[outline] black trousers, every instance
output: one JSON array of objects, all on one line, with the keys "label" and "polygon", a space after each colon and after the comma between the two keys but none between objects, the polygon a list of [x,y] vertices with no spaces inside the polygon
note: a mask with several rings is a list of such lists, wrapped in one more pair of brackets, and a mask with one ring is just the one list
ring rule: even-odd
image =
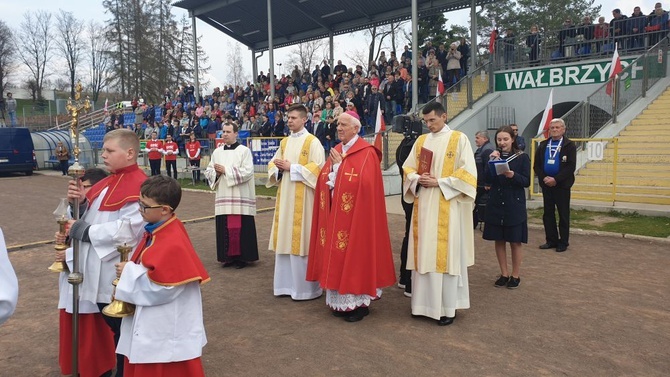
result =
[{"label": "black trousers", "polygon": [[151,159],[149,160],[151,171],[151,176],[158,175],[160,175],[160,171],[161,159]]},{"label": "black trousers", "polygon": [[[102,315],[102,310],[109,304],[103,303],[96,303],[101,313],[103,318],[114,334],[114,338],[115,346],[118,346],[120,335],[120,330],[121,326],[122,318],[109,317],[103,314]],[[123,377],[124,371],[124,355],[116,353],[116,377]]]},{"label": "black trousers", "polygon": [[[545,231],[546,242],[550,244],[565,247],[569,246],[570,205],[570,197],[571,193],[569,189],[557,187],[542,187],[544,208],[543,219],[543,223]],[[557,228],[555,211],[558,211],[559,220]]]},{"label": "black trousers", "polygon": [[409,232],[411,224],[411,218],[413,210],[413,203],[406,203],[401,197],[401,202],[403,209],[405,213],[405,233],[401,249],[400,281],[400,284],[406,285],[406,291],[411,293],[411,271],[407,270],[408,248],[409,236]]},{"label": "black trousers", "polygon": [[67,175],[68,174],[69,162],[68,160],[60,160],[60,168],[63,175]]},{"label": "black trousers", "polygon": [[177,167],[176,160],[165,160],[166,166],[167,175],[170,177],[174,177],[172,178],[177,179]]}]

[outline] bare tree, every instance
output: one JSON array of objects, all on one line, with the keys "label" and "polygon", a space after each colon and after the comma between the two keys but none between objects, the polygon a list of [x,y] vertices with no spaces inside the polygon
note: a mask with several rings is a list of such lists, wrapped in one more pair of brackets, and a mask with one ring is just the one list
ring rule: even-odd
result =
[{"label": "bare tree", "polygon": [[228,82],[234,85],[244,85],[248,78],[244,71],[244,67],[242,62],[240,44],[235,42],[233,47],[228,43],[227,49],[228,51],[226,60],[229,71],[227,77]]},{"label": "bare tree", "polygon": [[347,55],[345,56],[352,62],[354,66],[359,65],[364,68],[366,75],[369,69],[368,51],[362,49],[355,49],[345,54]]},{"label": "bare tree", "polygon": [[3,95],[5,91],[5,87],[8,81],[8,78],[11,73],[12,68],[15,57],[15,46],[13,42],[13,35],[11,30],[4,21],[0,20],[0,95]]},{"label": "bare tree", "polygon": [[324,39],[320,39],[302,43],[300,43],[293,48],[289,54],[289,58],[287,61],[287,67],[298,65],[301,68],[302,72],[309,72],[309,70],[318,60],[319,62],[321,56],[326,56],[326,52],[323,50],[328,47]]},{"label": "bare tree", "polygon": [[58,36],[55,40],[56,46],[59,53],[66,60],[68,68],[68,75],[70,83],[70,96],[74,99],[75,93],[76,68],[78,68],[81,58],[84,45],[82,34],[84,27],[84,22],[75,18],[73,13],[62,10],[62,8],[56,16],[56,25]]},{"label": "bare tree", "polygon": [[34,90],[33,99],[42,99],[42,92],[45,76],[46,78],[46,67],[51,57],[50,51],[54,39],[51,30],[51,13],[44,11],[39,11],[33,12],[27,11],[24,15],[24,19],[21,23],[19,29],[18,36],[15,40],[17,51],[22,62],[27,66],[31,73]]},{"label": "bare tree", "polygon": [[112,65],[112,61],[111,57],[112,51],[112,43],[106,38],[106,34],[100,31],[104,28],[92,19],[88,25],[88,54],[90,78],[90,82],[89,86],[92,93],[92,98],[95,103],[99,99],[99,94],[102,90],[108,84],[110,79],[108,75]]}]

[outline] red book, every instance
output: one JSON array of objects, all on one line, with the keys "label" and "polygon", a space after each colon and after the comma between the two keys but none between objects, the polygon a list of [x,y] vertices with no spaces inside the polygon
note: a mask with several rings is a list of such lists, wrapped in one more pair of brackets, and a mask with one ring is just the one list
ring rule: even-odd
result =
[{"label": "red book", "polygon": [[419,161],[418,174],[421,175],[425,173],[430,173],[432,162],[433,156],[433,152],[430,150],[422,147],[420,152]]}]

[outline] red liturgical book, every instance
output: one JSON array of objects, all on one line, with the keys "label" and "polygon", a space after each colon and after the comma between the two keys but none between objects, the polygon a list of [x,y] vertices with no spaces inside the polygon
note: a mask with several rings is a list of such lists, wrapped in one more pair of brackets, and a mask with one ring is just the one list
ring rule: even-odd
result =
[{"label": "red liturgical book", "polygon": [[425,173],[430,173],[432,163],[433,155],[432,151],[423,147],[422,147],[420,152],[419,163],[418,174],[421,175]]}]

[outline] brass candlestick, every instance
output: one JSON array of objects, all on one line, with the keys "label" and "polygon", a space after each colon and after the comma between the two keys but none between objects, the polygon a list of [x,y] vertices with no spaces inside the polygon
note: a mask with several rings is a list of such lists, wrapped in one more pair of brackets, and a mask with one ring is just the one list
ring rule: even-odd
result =
[{"label": "brass candlestick", "polygon": [[[68,207],[66,198],[61,198],[59,205],[53,214],[56,220],[59,225],[59,233],[65,235],[66,230],[65,226],[69,220],[67,210]],[[47,267],[49,271],[60,273],[60,272],[69,271],[67,266],[64,261],[54,261],[51,266]],[[53,247],[57,251],[63,251],[67,249],[68,245],[62,243],[58,243]]]},{"label": "brass candlestick", "polygon": [[[116,287],[119,281],[118,277],[111,283],[115,287],[114,292],[112,298],[112,302],[103,308],[102,313],[110,317],[121,318],[133,314],[135,309],[135,305],[115,299]],[[128,246],[124,245],[117,246],[117,250],[121,257],[120,262],[128,262],[128,256],[132,250],[132,246]]]}]

